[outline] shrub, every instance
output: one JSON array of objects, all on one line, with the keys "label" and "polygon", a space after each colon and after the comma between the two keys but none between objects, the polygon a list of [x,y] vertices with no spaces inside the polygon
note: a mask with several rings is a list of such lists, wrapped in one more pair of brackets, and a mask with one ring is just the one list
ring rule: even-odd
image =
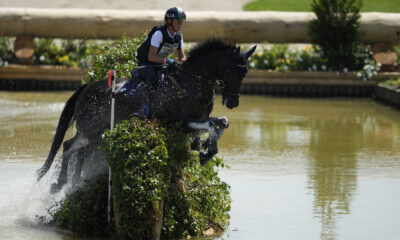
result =
[{"label": "shrub", "polygon": [[122,39],[108,43],[102,44],[96,49],[91,52],[88,56],[89,66],[86,70],[89,76],[89,81],[97,81],[106,78],[108,71],[112,69],[116,69],[118,78],[130,79],[130,71],[137,65],[137,61],[136,56],[137,49],[141,44],[144,39],[145,35],[142,34],[135,38],[130,38],[126,36],[123,36]]},{"label": "shrub", "polygon": [[98,176],[97,178],[85,182],[84,186],[72,194],[68,195],[66,199],[62,203],[58,203],[50,208],[53,216],[53,222],[56,226],[73,231],[74,232],[82,235],[101,236],[107,236],[109,233],[109,226],[107,220],[108,179],[108,174]]},{"label": "shrub", "polygon": [[358,44],[359,45],[355,45],[354,56],[354,65],[356,70],[359,70],[358,74],[357,72],[358,77],[361,77],[365,80],[370,79],[372,76],[377,75],[378,71],[380,70],[381,64],[376,62],[373,58],[373,53],[371,48],[372,47],[368,45]]},{"label": "shrub", "polygon": [[[106,131],[103,140],[103,148],[109,158],[109,163],[112,169],[113,175],[112,183],[114,202],[118,215],[118,237],[128,239],[148,239],[151,235],[151,227],[154,223],[156,213],[160,206],[161,197],[165,198],[162,232],[163,239],[175,239],[189,236],[199,236],[206,230],[210,228],[219,231],[224,230],[228,224],[231,199],[229,195],[229,186],[220,180],[216,167],[225,167],[221,158],[215,157],[205,166],[200,166],[198,156],[190,151],[191,135],[182,131],[180,124],[167,126],[155,121],[132,119],[117,125],[113,132]],[[59,226],[84,235],[107,235],[106,214],[106,208],[107,176],[102,176],[97,179],[87,183],[85,188],[67,197],[61,207],[55,215],[54,222]],[[93,204],[92,196],[97,196],[97,204]],[[115,229],[111,228],[111,233],[115,233]]]},{"label": "shrub", "polygon": [[356,69],[355,57],[353,52],[354,46],[358,41],[359,37],[360,14],[361,0],[313,0],[312,5],[312,10],[315,14],[317,18],[309,23],[309,32],[313,44],[319,45],[325,58],[328,59],[328,67],[333,69],[341,71],[345,68],[352,70]]}]

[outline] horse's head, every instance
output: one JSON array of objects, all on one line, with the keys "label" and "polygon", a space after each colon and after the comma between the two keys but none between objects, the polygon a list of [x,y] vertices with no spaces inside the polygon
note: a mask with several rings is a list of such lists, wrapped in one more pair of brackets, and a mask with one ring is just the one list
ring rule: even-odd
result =
[{"label": "horse's head", "polygon": [[187,61],[184,64],[184,69],[190,73],[198,73],[203,74],[201,79],[208,84],[202,84],[208,92],[213,91],[215,82],[218,78],[222,91],[223,101],[223,105],[231,109],[238,106],[239,104],[240,87],[243,79],[246,75],[248,70],[247,65],[248,58],[252,55],[256,48],[256,46],[252,47],[248,52],[241,52],[239,47],[237,47],[218,38],[211,38],[202,42],[196,46],[189,52]]},{"label": "horse's head", "polygon": [[246,75],[248,70],[247,63],[248,58],[252,55],[256,48],[254,45],[249,51],[245,52],[241,52],[239,47],[233,48],[228,61],[223,79],[219,82],[222,89],[222,101],[223,105],[231,109],[238,106],[239,104],[240,89],[243,79]]}]

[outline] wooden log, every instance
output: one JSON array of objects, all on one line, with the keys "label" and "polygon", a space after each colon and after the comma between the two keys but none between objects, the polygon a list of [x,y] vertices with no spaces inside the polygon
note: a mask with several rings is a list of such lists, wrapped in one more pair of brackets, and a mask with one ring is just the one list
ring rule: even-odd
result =
[{"label": "wooden log", "polygon": [[[134,37],[156,25],[163,24],[164,11],[103,10],[77,9],[50,9],[28,8],[0,8],[0,28],[4,35],[9,36],[29,35],[39,37],[61,38],[74,39],[72,38],[118,39],[124,34]],[[187,20],[183,27],[184,38],[187,42],[204,40],[209,37],[219,37],[231,40],[238,43],[260,42],[281,43],[299,43],[310,42],[310,37],[307,32],[307,24],[316,16],[311,12],[278,12],[272,11],[250,12],[203,12],[187,11]],[[362,13],[360,30],[363,43],[386,42],[397,43],[396,31],[399,31],[400,21],[400,14],[394,13]]]}]

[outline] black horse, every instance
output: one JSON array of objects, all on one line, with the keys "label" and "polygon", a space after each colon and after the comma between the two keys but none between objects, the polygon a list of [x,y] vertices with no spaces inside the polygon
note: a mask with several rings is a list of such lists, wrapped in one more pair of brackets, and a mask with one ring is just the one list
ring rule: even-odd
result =
[{"label": "black horse", "polygon": [[[145,82],[139,83],[134,94],[117,93],[116,97],[115,118],[116,123],[122,120],[131,118],[135,113],[146,112],[145,117],[160,119],[171,122],[184,122],[189,128],[197,130],[210,130],[210,135],[208,142],[209,151],[200,155],[202,164],[206,163],[213,155],[217,153],[216,142],[223,130],[228,124],[226,118],[210,118],[210,114],[213,108],[214,90],[217,80],[220,85],[222,93],[223,105],[231,109],[239,105],[239,95],[241,83],[247,72],[247,60],[254,51],[256,46],[244,53],[240,52],[240,48],[217,39],[209,39],[199,44],[190,51],[188,59],[185,63],[171,67],[161,75],[164,81],[160,81],[155,91],[152,85]],[[102,141],[102,134],[110,125],[111,91],[105,80],[87,84],[80,87],[68,100],[59,120],[55,136],[47,159],[43,166],[38,170],[38,181],[42,178],[50,168],[58,150],[62,144],[66,131],[72,123],[76,121],[76,136],[64,142],[63,147],[61,170],[56,184],[51,185],[51,192],[58,192],[67,181],[68,162],[73,153],[78,155],[72,182],[76,185],[80,180],[83,162],[92,153],[97,151]]]}]

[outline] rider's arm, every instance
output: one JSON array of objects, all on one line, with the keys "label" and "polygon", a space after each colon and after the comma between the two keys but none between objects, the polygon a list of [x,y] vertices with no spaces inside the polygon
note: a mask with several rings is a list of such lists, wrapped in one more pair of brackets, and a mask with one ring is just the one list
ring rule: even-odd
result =
[{"label": "rider's arm", "polygon": [[160,64],[165,62],[165,59],[158,55],[158,50],[162,41],[163,40],[161,31],[157,30],[153,35],[151,39],[151,42],[148,57],[148,61],[155,63],[160,63]]},{"label": "rider's arm", "polygon": [[178,57],[179,61],[184,62],[187,60],[187,59],[184,53],[183,46],[183,37],[181,34],[181,38],[180,45],[177,51],[178,53]]},{"label": "rider's arm", "polygon": [[159,63],[161,64],[165,62],[165,59],[158,55],[157,52],[158,52],[158,48],[151,45],[150,48],[148,57],[148,61],[155,63]]},{"label": "rider's arm", "polygon": [[179,61],[184,62],[187,60],[186,55],[185,57],[184,51],[185,50],[182,49],[178,50],[178,57]]}]

